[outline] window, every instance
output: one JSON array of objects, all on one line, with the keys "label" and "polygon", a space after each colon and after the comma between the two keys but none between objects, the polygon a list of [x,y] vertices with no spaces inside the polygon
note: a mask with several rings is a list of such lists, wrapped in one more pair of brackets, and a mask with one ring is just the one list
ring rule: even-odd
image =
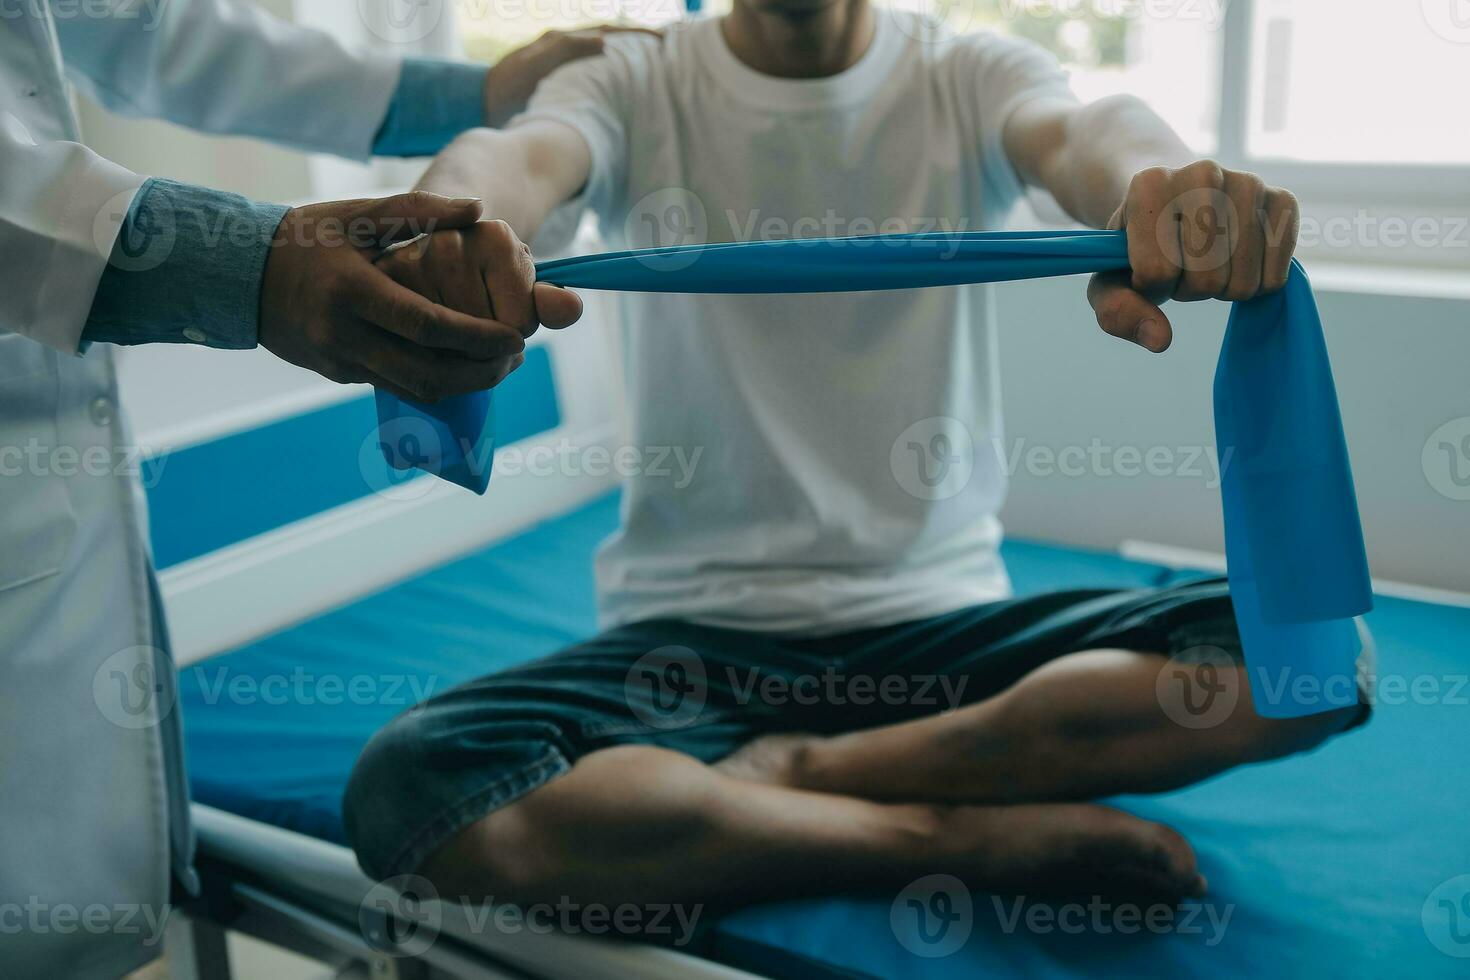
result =
[{"label": "window", "polygon": [[[990,30],[1028,39],[1051,51],[1069,72],[1073,88],[1086,102],[1127,92],[1146,98],[1192,148],[1203,155],[1217,152],[1218,79],[1223,13],[1219,2],[1183,0],[1165,2],[1134,0],[939,0],[945,4],[944,20],[957,31]],[[933,11],[934,0],[891,0],[892,5]]]},{"label": "window", "polygon": [[[1089,100],[1127,91],[1145,97],[1197,151],[1210,154],[1220,149],[1221,90],[1232,89],[1246,114],[1243,146],[1223,148],[1244,157],[1306,161],[1470,164],[1470,127],[1453,124],[1445,115],[1446,104],[1462,101],[1470,89],[1470,0],[1235,0],[1246,22],[1247,77],[1222,77],[1221,51],[1227,8],[1225,0],[886,0],[886,5],[933,14],[957,31],[993,30],[1027,38],[1051,50],[1069,70],[1078,94]],[[468,55],[492,61],[551,28],[566,29],[602,21],[656,26],[683,16],[683,0],[454,0]],[[725,11],[731,0],[704,4],[707,15]]]},{"label": "window", "polygon": [[[993,30],[1027,38],[1053,51],[1068,69],[1079,95],[1088,100],[1122,92],[1148,93],[1152,105],[1201,153],[1214,152],[1218,102],[1216,92],[1220,15],[1213,11],[1219,0],[1179,0],[1186,10],[1167,16],[1147,16],[1129,9],[1129,0],[937,0],[882,0],[882,5],[930,13],[956,31]],[[568,29],[599,22],[618,22],[650,26],[665,24],[684,15],[684,0],[455,0],[467,55],[491,62],[549,29]],[[717,15],[728,10],[731,0],[709,0],[700,6],[703,15]]]},{"label": "window", "polygon": [[552,29],[565,30],[600,23],[619,23],[631,25],[657,27],[683,17],[685,10],[683,0],[453,0],[466,54],[475,59],[492,62]]},{"label": "window", "polygon": [[[1322,162],[1470,164],[1470,133],[1463,101],[1470,95],[1470,3],[1463,0],[1384,0],[1380,3],[1285,0],[1256,0],[1250,31],[1250,62],[1245,149],[1248,156]],[[1435,8],[1443,14],[1442,22],[1432,18]]]},{"label": "window", "polygon": [[[1030,39],[1054,53],[1071,74],[1073,87],[1086,101],[1124,92],[1142,96],[1199,153],[1253,171],[1296,192],[1304,207],[1302,249],[1330,251],[1330,258],[1463,268],[1470,263],[1470,242],[1462,231],[1470,209],[1470,127],[1465,124],[1465,101],[1470,89],[1470,0],[875,0],[881,4],[929,13],[955,31],[993,30]],[[655,26],[684,16],[683,0],[454,0],[469,55],[491,60],[547,30],[615,20]],[[704,15],[724,13],[732,0],[705,0]]]},{"label": "window", "polygon": [[1465,93],[1470,90],[1470,2],[1463,0],[1236,0],[1226,23],[1221,81],[1220,158],[1263,174],[1270,182],[1291,188],[1302,201],[1303,217],[1299,250],[1313,259],[1443,268],[1462,274],[1470,269],[1470,131],[1463,123]]}]

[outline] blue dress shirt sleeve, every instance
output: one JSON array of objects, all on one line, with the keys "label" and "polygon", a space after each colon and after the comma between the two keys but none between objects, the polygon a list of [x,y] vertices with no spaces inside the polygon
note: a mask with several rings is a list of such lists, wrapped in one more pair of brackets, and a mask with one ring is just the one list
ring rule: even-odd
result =
[{"label": "blue dress shirt sleeve", "polygon": [[172,180],[152,179],[144,184],[130,206],[99,283],[82,335],[82,349],[94,342],[134,345],[149,343],[191,343],[226,349],[249,349],[257,345],[261,279],[274,235],[288,208]]},{"label": "blue dress shirt sleeve", "polygon": [[373,146],[374,155],[404,157],[435,155],[463,131],[484,125],[484,95],[488,66],[468,63],[407,57],[404,62],[397,87]]}]

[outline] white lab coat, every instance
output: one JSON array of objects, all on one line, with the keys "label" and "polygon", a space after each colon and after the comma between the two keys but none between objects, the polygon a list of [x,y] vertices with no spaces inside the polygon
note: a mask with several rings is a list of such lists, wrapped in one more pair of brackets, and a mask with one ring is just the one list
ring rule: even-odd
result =
[{"label": "white lab coat", "polygon": [[0,976],[118,976],[159,953],[144,944],[168,900],[170,872],[189,882],[192,854],[168,649],[151,574],[141,490],[128,461],[129,432],[119,410],[115,371],[105,345],[77,356],[80,334],[120,223],[143,179],[82,147],[67,84],[72,81],[115,112],[160,117],[205,131],[253,135],[304,148],[365,159],[398,79],[399,59],[350,53],[330,37],[284,24],[237,0],[87,0],[10,0],[0,10]]}]

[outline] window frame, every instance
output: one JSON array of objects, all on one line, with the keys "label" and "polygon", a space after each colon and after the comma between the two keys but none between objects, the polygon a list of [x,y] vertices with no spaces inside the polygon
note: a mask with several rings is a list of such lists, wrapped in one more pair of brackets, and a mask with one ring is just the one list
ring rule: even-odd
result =
[{"label": "window frame", "polygon": [[1442,268],[1470,265],[1470,232],[1460,223],[1470,221],[1470,164],[1363,163],[1299,160],[1250,154],[1247,148],[1253,62],[1252,30],[1258,7],[1257,0],[1230,0],[1226,7],[1221,40],[1216,159],[1227,167],[1255,172],[1271,184],[1289,189],[1300,198],[1304,222],[1314,222],[1325,232],[1328,222],[1349,220],[1352,214],[1367,212],[1381,220],[1396,219],[1408,225],[1419,220],[1443,222],[1446,232],[1467,244],[1459,248],[1407,244],[1392,247],[1360,241],[1344,244],[1304,244],[1300,251],[1331,261],[1360,262]]}]

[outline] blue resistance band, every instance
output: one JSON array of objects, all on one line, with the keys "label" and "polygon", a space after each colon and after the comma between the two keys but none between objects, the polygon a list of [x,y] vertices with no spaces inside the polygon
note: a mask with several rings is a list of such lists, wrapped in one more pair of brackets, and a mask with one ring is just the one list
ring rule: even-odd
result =
[{"label": "blue resistance band", "polygon": [[[1285,290],[1233,305],[1214,381],[1216,441],[1222,467],[1222,497],[1228,574],[1256,710],[1267,718],[1308,715],[1357,703],[1355,659],[1362,646],[1352,617],[1371,610],[1372,596],[1354,485],[1319,314],[1305,271],[1294,259]],[[1120,231],[931,234],[750,242],[643,249],[552,260],[538,265],[538,279],[566,287],[644,292],[713,293],[789,293],[879,290],[1006,281],[1116,270],[1128,266],[1126,236]],[[494,434],[491,392],[474,393],[430,406],[406,403],[379,392],[380,441],[391,466],[417,466],[482,494],[488,484]]]}]

